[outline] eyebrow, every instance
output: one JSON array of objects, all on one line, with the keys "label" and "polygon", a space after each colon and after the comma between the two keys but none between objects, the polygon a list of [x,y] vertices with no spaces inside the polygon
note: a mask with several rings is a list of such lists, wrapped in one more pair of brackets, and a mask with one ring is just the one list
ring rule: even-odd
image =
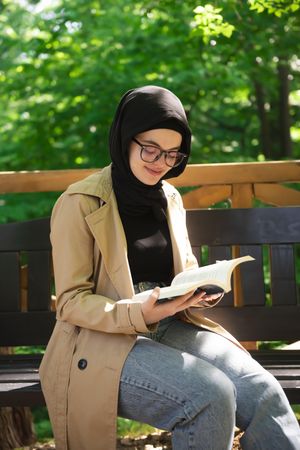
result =
[{"label": "eyebrow", "polygon": [[152,140],[142,139],[140,140],[142,141],[146,144],[152,145],[162,150],[167,151],[179,151],[181,147],[181,145],[170,149],[165,150],[156,142]]}]

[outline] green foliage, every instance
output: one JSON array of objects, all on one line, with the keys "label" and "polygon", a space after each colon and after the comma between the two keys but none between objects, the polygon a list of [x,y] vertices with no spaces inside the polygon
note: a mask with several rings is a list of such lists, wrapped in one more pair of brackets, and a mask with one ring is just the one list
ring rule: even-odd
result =
[{"label": "green foliage", "polygon": [[284,14],[286,14],[290,12],[294,13],[300,9],[300,0],[247,0],[250,5],[250,9],[256,11],[260,13],[266,11],[271,14],[273,14],[278,17],[280,17]]},{"label": "green foliage", "polygon": [[45,346],[20,346],[14,348],[14,353],[17,354],[43,354],[45,350]]},{"label": "green foliage", "polygon": [[0,209],[1,207],[0,223],[28,220],[38,217],[45,217],[50,216],[52,208],[59,194],[54,192],[48,193],[24,193],[0,195]]},{"label": "green foliage", "polygon": [[288,342],[282,341],[258,341],[258,348],[261,350],[280,349],[284,347],[284,346],[288,344]]},{"label": "green foliage", "polygon": [[204,5],[206,6],[197,6],[194,11],[195,15],[194,29],[193,30],[195,36],[199,34],[203,36],[203,43],[208,44],[211,38],[216,37],[222,35],[230,39],[235,27],[227,22],[224,22],[223,17],[221,14],[222,8],[216,8],[209,4]]},{"label": "green foliage", "polygon": [[300,420],[300,405],[293,405],[292,408],[295,413],[295,414],[297,418],[299,422]]},{"label": "green foliage", "polygon": [[156,429],[152,427],[149,425],[128,419],[118,417],[117,424],[117,433],[119,437],[127,436],[134,437],[139,436],[144,434],[153,433]]},{"label": "green foliage", "polygon": [[[49,441],[53,437],[53,433],[47,409],[46,407],[33,407],[32,411],[34,426],[38,441],[41,442]],[[145,424],[135,421],[123,418],[118,417],[117,422],[117,433],[118,437],[126,436],[135,437],[139,436],[143,434],[153,433],[156,429],[149,425]]]},{"label": "green foliage", "polygon": [[35,407],[31,409],[33,418],[34,426],[38,441],[40,442],[47,441],[52,438],[53,438],[53,434],[51,425],[47,409],[46,407]]},{"label": "green foliage", "polygon": [[[192,0],[153,0],[149,1],[109,0],[100,3],[93,0],[58,0],[47,2],[3,0],[0,7],[0,168],[4,171],[102,167],[109,162],[108,141],[109,127],[119,98],[127,89],[145,84],[158,84],[171,89],[182,99],[193,131],[193,150],[189,163],[230,162],[300,158],[300,106],[299,91],[300,15],[297,7],[300,1],[261,1],[221,0],[205,3]],[[42,194],[33,201],[24,194],[21,206],[17,196],[6,196],[0,199],[1,222],[48,214],[57,195]],[[283,86],[290,92],[289,111],[284,109],[282,96]],[[292,136],[291,149],[285,144],[283,130]],[[285,117],[289,119],[290,126],[284,124]],[[282,13],[275,15],[273,8]]]}]

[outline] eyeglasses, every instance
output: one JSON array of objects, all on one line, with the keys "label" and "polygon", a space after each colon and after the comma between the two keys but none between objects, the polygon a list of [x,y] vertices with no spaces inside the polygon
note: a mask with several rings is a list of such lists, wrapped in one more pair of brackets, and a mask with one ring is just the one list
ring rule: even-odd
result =
[{"label": "eyeglasses", "polygon": [[159,148],[155,146],[149,145],[145,145],[141,143],[135,138],[131,139],[141,147],[140,155],[141,159],[145,162],[152,163],[159,160],[163,154],[164,156],[165,162],[167,166],[172,167],[170,168],[176,167],[181,164],[181,163],[187,156],[187,155],[177,151],[166,151]]}]

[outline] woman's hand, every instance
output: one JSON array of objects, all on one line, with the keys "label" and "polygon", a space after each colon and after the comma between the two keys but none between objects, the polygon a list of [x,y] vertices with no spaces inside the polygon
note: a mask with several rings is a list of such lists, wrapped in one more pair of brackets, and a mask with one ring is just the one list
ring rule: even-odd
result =
[{"label": "woman's hand", "polygon": [[203,301],[207,302],[214,301],[220,297],[221,294],[207,295],[203,290],[196,294],[194,292],[190,292],[169,301],[165,301],[161,303],[157,302],[160,291],[160,287],[156,287],[146,301],[142,303],[141,307],[145,322],[147,325],[158,322],[163,319],[167,317],[172,316],[181,311],[193,306],[196,306]]}]

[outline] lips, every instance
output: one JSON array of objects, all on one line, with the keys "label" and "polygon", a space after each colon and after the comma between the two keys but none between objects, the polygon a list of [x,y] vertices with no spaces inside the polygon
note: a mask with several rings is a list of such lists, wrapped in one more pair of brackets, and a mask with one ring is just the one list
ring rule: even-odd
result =
[{"label": "lips", "polygon": [[162,176],[164,172],[162,170],[158,170],[150,169],[149,167],[145,167],[146,171],[150,174],[154,176]]}]

